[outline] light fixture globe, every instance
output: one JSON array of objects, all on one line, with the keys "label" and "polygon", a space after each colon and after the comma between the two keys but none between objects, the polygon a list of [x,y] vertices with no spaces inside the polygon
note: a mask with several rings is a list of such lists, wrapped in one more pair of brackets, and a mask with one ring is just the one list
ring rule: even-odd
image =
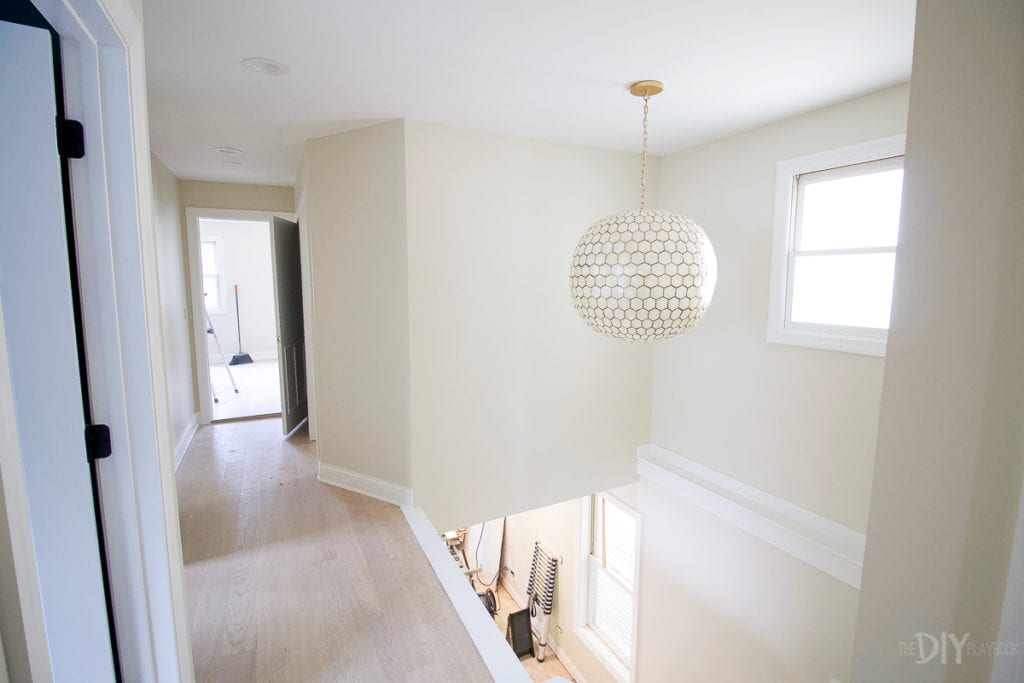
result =
[{"label": "light fixture globe", "polygon": [[589,327],[600,333],[619,339],[635,341],[653,341],[678,335],[696,324],[702,317],[711,301],[717,278],[717,262],[711,242],[701,227],[689,218],[672,212],[643,209],[607,216],[592,225],[578,242],[573,259],[570,281],[571,294],[576,310]]},{"label": "light fixture globe", "polygon": [[711,302],[717,278],[717,261],[710,240],[699,225],[687,217],[668,211],[646,210],[647,131],[649,98],[663,92],[663,83],[655,80],[642,80],[629,85],[630,94],[643,98],[642,139],[639,210],[607,216],[589,227],[577,244],[570,276],[570,289],[575,308],[586,324],[596,331],[614,338],[635,341],[652,341],[679,335],[700,321]]}]

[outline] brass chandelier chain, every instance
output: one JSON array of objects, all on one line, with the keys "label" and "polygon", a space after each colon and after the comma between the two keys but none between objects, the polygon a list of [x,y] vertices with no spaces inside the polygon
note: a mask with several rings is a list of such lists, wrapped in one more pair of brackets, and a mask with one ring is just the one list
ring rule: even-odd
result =
[{"label": "brass chandelier chain", "polygon": [[643,131],[642,138],[641,171],[641,193],[640,210],[646,210],[646,181],[647,159],[648,133],[648,107],[649,97],[645,95],[643,98],[644,103],[643,110],[643,122],[642,127]]}]

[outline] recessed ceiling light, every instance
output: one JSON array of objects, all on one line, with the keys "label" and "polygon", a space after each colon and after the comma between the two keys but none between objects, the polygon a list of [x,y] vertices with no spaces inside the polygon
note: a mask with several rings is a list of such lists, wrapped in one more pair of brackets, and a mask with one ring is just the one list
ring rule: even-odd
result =
[{"label": "recessed ceiling light", "polygon": [[232,147],[223,146],[221,147],[215,147],[214,151],[225,156],[234,156],[242,154],[242,150],[238,148]]},{"label": "recessed ceiling light", "polygon": [[243,60],[242,64],[244,68],[259,74],[271,76],[282,76],[287,74],[291,71],[287,66],[282,63],[267,58],[257,57],[251,57]]},{"label": "recessed ceiling light", "polygon": [[236,166],[241,166],[242,162],[241,161],[233,160],[221,160],[219,163],[227,165]]}]

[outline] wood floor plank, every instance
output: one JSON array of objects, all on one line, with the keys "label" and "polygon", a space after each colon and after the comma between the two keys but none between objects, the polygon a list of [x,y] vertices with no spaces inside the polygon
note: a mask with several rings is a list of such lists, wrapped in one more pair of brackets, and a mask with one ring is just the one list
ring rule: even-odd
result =
[{"label": "wood floor plank", "polygon": [[286,441],[281,437],[279,419],[211,425],[200,429],[178,472],[177,481],[187,597],[197,681],[329,682],[334,681],[414,681],[474,683],[493,680],[397,507],[316,481],[314,446],[303,432]]}]

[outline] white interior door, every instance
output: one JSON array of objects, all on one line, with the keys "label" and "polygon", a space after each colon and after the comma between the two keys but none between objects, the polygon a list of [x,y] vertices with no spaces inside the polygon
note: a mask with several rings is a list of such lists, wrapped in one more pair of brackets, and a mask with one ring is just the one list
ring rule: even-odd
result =
[{"label": "white interior door", "polygon": [[17,431],[17,442],[23,470],[53,680],[111,681],[114,676],[89,466],[84,443],[84,417],[73,312],[59,160],[55,130],[56,111],[50,34],[42,29],[0,22],[0,183],[0,290]]},{"label": "white interior door", "polygon": [[306,418],[308,413],[306,383],[304,332],[300,245],[298,224],[274,216],[271,228],[271,238],[276,310],[283,433],[288,434]]}]

